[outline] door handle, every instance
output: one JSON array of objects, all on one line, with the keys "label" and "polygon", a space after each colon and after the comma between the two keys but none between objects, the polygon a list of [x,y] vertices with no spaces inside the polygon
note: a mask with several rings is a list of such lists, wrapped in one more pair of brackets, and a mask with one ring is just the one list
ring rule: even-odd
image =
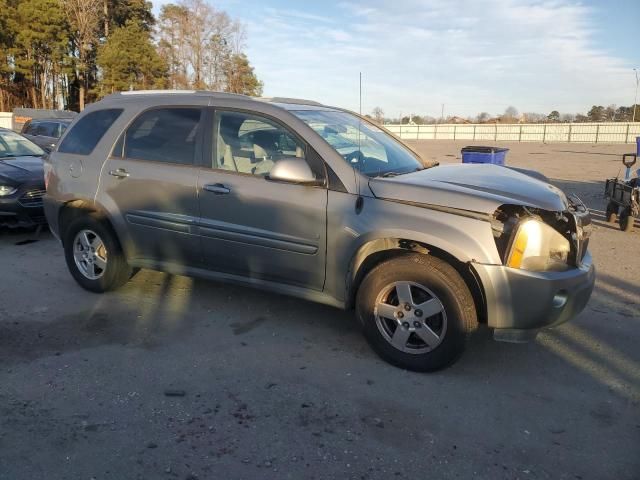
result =
[{"label": "door handle", "polygon": [[220,195],[225,194],[229,194],[231,190],[229,188],[222,184],[218,183],[214,184],[206,184],[203,188],[207,191]]},{"label": "door handle", "polygon": [[119,178],[124,178],[129,177],[130,174],[125,170],[121,168],[116,169],[118,170],[113,170],[109,171],[109,175]]}]

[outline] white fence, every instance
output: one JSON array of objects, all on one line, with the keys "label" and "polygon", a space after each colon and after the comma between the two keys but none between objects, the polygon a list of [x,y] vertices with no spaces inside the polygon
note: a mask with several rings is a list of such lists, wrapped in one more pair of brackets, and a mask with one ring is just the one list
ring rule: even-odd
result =
[{"label": "white fence", "polygon": [[10,112],[0,112],[0,128],[4,128],[11,129],[12,127],[12,118],[13,114]]},{"label": "white fence", "polygon": [[466,140],[532,142],[604,143],[635,143],[636,137],[640,135],[640,122],[628,123],[618,122],[612,123],[565,123],[543,124],[439,124],[417,125],[384,125],[387,129],[402,139],[415,140]]}]

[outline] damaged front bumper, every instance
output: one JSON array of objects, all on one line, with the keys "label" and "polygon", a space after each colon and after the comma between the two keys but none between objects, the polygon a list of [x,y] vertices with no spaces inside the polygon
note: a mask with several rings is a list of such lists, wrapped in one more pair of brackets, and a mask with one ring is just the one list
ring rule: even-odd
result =
[{"label": "damaged front bumper", "polygon": [[585,307],[592,293],[595,282],[595,270],[590,253],[586,250],[578,268],[560,272],[534,272],[510,268],[502,265],[487,265],[474,263],[473,266],[483,286],[487,311],[487,324],[494,329],[494,338],[499,341],[522,342],[534,339],[540,329],[559,325],[577,316]]}]

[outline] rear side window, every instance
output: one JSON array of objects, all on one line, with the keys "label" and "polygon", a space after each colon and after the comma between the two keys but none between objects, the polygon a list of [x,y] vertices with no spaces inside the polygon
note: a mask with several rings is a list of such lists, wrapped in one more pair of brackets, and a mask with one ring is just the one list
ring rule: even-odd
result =
[{"label": "rear side window", "polygon": [[35,135],[54,137],[57,129],[57,124],[50,122],[43,122],[38,124],[35,130]]},{"label": "rear side window", "polygon": [[122,112],[122,109],[105,109],[89,113],[81,118],[73,127],[65,137],[58,149],[59,152],[66,153],[84,155],[90,154],[109,128]]},{"label": "rear side window", "polygon": [[192,165],[195,158],[201,126],[201,108],[163,108],[151,110],[143,113],[135,120],[127,130],[124,142],[124,153],[126,158],[133,159],[155,161],[186,165]]}]

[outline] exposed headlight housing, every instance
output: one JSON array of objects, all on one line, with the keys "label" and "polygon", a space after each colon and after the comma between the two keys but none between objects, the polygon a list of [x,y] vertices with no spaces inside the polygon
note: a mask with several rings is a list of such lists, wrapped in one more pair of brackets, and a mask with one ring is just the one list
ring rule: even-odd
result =
[{"label": "exposed headlight housing", "polygon": [[570,269],[569,258],[571,249],[569,240],[562,235],[552,227],[535,218],[529,218],[521,221],[517,227],[510,246],[506,260],[506,265],[512,268],[538,272],[555,271],[564,271]]},{"label": "exposed headlight housing", "polygon": [[0,185],[0,197],[8,196],[14,194],[17,190],[17,188],[12,186],[6,185]]}]

